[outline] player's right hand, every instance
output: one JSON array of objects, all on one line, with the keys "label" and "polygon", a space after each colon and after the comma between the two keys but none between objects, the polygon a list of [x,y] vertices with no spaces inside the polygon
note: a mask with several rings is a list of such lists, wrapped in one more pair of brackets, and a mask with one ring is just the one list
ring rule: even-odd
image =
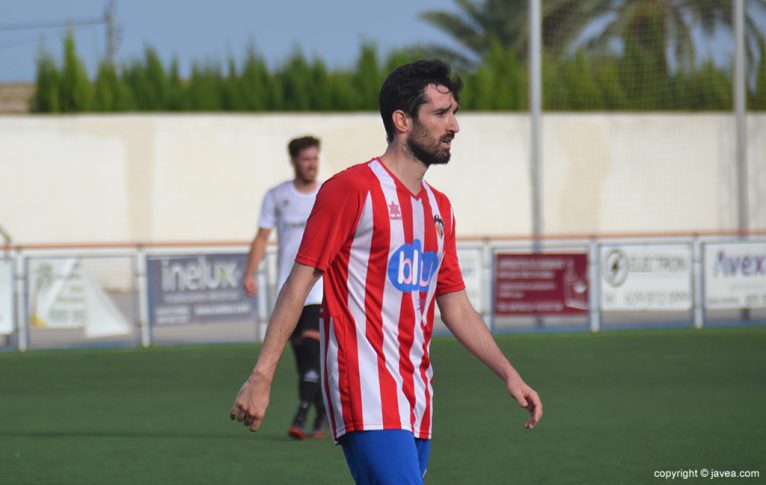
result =
[{"label": "player's right hand", "polygon": [[244,424],[247,427],[253,432],[258,430],[262,422],[269,403],[270,386],[261,382],[253,377],[251,377],[241,386],[230,413],[230,419]]},{"label": "player's right hand", "polygon": [[254,276],[251,275],[244,278],[243,287],[247,296],[252,298],[256,296],[257,288],[257,282]]}]

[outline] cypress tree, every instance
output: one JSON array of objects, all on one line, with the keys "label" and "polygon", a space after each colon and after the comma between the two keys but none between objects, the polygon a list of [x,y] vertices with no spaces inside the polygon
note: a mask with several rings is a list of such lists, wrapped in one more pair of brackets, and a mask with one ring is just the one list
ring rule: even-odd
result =
[{"label": "cypress tree", "polygon": [[353,81],[357,94],[357,102],[356,109],[365,110],[375,110],[378,106],[377,97],[379,88],[383,80],[379,68],[378,58],[376,49],[373,44],[366,43],[362,45],[353,76]]},{"label": "cypress tree", "polygon": [[562,66],[565,61],[560,58],[553,58],[544,55],[542,62],[542,71],[541,75],[542,79],[542,102],[544,110],[562,110],[567,103],[567,88],[566,83],[562,82]]},{"label": "cypress tree", "polygon": [[600,101],[598,109],[603,110],[619,110],[626,109],[627,102],[626,95],[620,80],[619,63],[616,59],[610,58],[601,58],[596,63],[594,68],[596,72],[596,77],[600,94]]},{"label": "cypress tree", "polygon": [[64,41],[64,61],[61,78],[59,85],[59,92],[60,108],[62,112],[81,112],[90,110],[92,101],[92,89],[83,63],[77,55],[74,37],[70,30],[65,36]]},{"label": "cypress tree", "polygon": [[123,81],[117,74],[117,69],[113,66],[103,61],[99,66],[96,81],[93,85],[93,110],[105,112],[127,111],[134,108],[130,91]]},{"label": "cypress tree", "polygon": [[571,85],[572,93],[568,109],[573,110],[588,110],[599,109],[604,106],[602,97],[593,72],[591,66],[586,57],[584,51],[580,50],[569,64],[570,71],[567,77],[568,81]]},{"label": "cypress tree", "polygon": [[189,108],[196,111],[220,111],[222,106],[221,85],[222,87],[220,68],[213,64],[203,65],[194,64],[189,82]]},{"label": "cypress tree", "polygon": [[290,111],[304,111],[309,109],[309,82],[311,71],[304,56],[301,51],[296,51],[283,66],[278,74],[278,78],[284,90],[282,110]]},{"label": "cypress tree", "polygon": [[230,56],[227,62],[226,76],[221,78],[221,105],[223,110],[228,111],[244,111],[244,103],[241,84],[239,75],[237,71],[236,61]]},{"label": "cypress tree", "polygon": [[187,105],[187,96],[186,89],[179,73],[179,67],[177,59],[175,57],[172,61],[167,78],[166,92],[164,98],[164,109],[171,111],[183,111]]},{"label": "cypress tree", "polygon": [[[353,69],[329,69],[319,58],[308,62],[301,52],[296,52],[277,70],[269,70],[263,58],[250,45],[239,70],[234,58],[229,57],[225,73],[216,63],[194,64],[189,80],[181,80],[177,59],[166,69],[155,50],[147,46],[142,59],[132,61],[119,71],[102,63],[92,84],[77,54],[73,36],[70,31],[64,39],[64,61],[61,70],[42,47],[37,59],[37,84],[29,107],[34,112],[60,112],[149,110],[326,111],[376,110],[377,92],[384,75],[400,65],[423,57],[423,52],[416,48],[392,51],[381,64],[376,48],[368,43],[361,46]],[[667,62],[665,36],[659,35],[662,19],[649,8],[629,26],[622,56],[588,57],[582,50],[574,56],[543,58],[543,101],[545,110],[724,110],[732,108],[731,80],[728,72],[711,63],[671,73]],[[527,69],[512,52],[495,41],[475,71],[461,74],[465,82],[461,103],[464,109],[485,110],[524,110],[527,103]],[[766,62],[761,62],[750,89],[748,102],[751,109],[766,109]]]},{"label": "cypress tree", "polygon": [[144,64],[145,75],[143,78],[144,82],[140,85],[143,90],[141,94],[145,99],[142,100],[147,110],[156,111],[164,109],[167,95],[167,79],[164,67],[155,49],[150,47],[145,47],[145,66]]},{"label": "cypress tree", "polygon": [[[750,108],[754,110],[758,110],[762,111],[766,110],[766,59],[761,58],[759,68],[757,72],[755,86],[750,98]],[[765,45],[761,52],[766,52],[766,45]]]},{"label": "cypress tree", "polygon": [[333,95],[330,84],[331,82],[329,74],[324,62],[319,59],[315,59],[311,67],[311,72],[308,86],[309,90],[309,102],[312,110],[323,111],[327,111],[338,110],[333,101]]},{"label": "cypress tree", "polygon": [[678,91],[683,91],[683,104],[679,108],[693,110],[729,110],[733,109],[732,81],[726,74],[717,69],[712,62],[707,62],[699,68],[690,73],[681,84],[683,88]]},{"label": "cypress tree", "polygon": [[36,83],[35,92],[30,102],[30,108],[32,112],[47,113],[56,113],[60,111],[59,94],[59,88],[61,76],[51,55],[48,53],[43,44],[41,44],[36,63]]},{"label": "cypress tree", "polygon": [[271,85],[270,74],[263,58],[257,54],[255,49],[252,45],[248,47],[240,76],[241,93],[244,109],[252,111],[263,111],[267,109],[272,95],[270,91]]}]

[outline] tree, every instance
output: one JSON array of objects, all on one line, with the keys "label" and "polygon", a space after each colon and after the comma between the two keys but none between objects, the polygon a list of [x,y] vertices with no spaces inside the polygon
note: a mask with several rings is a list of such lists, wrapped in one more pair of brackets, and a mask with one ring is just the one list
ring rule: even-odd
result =
[{"label": "tree", "polygon": [[86,70],[83,63],[77,55],[73,34],[70,30],[66,35],[64,41],[64,62],[59,87],[59,101],[61,111],[68,112],[87,111],[91,109],[92,91]]},{"label": "tree", "polygon": [[630,28],[625,31],[624,52],[621,58],[621,83],[629,101],[628,108],[637,110],[656,109],[662,107],[668,107],[670,70],[667,60],[667,40],[662,34],[662,29],[665,24],[663,16],[656,8],[639,8],[630,18]]},{"label": "tree", "polygon": [[41,45],[36,63],[36,87],[34,95],[31,101],[30,106],[32,112],[55,113],[60,112],[59,97],[60,74],[52,57],[41,42]]},{"label": "tree", "polygon": [[[582,44],[588,54],[597,53],[622,54],[628,37],[639,38],[646,17],[657,16],[662,19],[660,33],[669,49],[669,61],[678,66],[693,68],[698,61],[698,46],[693,33],[699,29],[709,40],[719,28],[732,33],[733,8],[731,0],[546,0],[542,2],[543,44],[546,54],[556,56],[576,50]],[[421,14],[421,19],[453,37],[464,49],[457,50],[441,46],[430,46],[430,52],[454,63],[456,67],[474,69],[490,49],[492,40],[496,39],[504,47],[509,48],[522,60],[527,57],[527,28],[528,0],[454,0],[461,12],[428,11]],[[760,40],[766,35],[759,29],[757,19],[766,17],[766,0],[749,0],[747,10],[746,27],[750,65],[754,66],[762,51]]]},{"label": "tree", "polygon": [[220,66],[209,61],[207,64],[193,64],[191,75],[189,82],[188,97],[188,108],[195,111],[222,111],[222,95],[223,75],[222,77]]},{"label": "tree", "polygon": [[[755,110],[766,111],[766,62],[762,61],[756,74],[756,78],[754,88],[751,93],[750,104],[750,108]],[[762,40],[761,47],[761,52],[766,52],[766,41]]]},{"label": "tree", "polygon": [[281,68],[278,74],[283,91],[283,109],[290,111],[305,111],[309,109],[310,98],[309,91],[310,87],[311,69],[302,52],[296,51]]},{"label": "tree", "polygon": [[102,62],[99,67],[96,79],[93,88],[94,92],[92,109],[95,111],[106,112],[112,112],[127,111],[135,108],[131,93],[128,87],[118,75],[116,68],[107,62]]},{"label": "tree", "polygon": [[185,109],[186,92],[186,88],[180,76],[178,59],[174,58],[170,67],[167,79],[167,89],[165,93],[164,108],[170,111],[181,111]]},{"label": "tree", "polygon": [[378,58],[376,49],[372,44],[366,43],[362,45],[353,79],[357,94],[358,102],[358,108],[366,110],[375,110],[378,106],[378,90],[384,79],[384,74],[380,72]]},{"label": "tree", "polygon": [[469,109],[486,110],[519,110],[525,106],[526,80],[526,74],[513,52],[501,46],[499,42],[494,41],[491,46],[481,65],[474,74],[469,74],[466,80],[466,86],[460,102]]},{"label": "tree", "polygon": [[153,111],[163,110],[165,101],[169,87],[167,77],[161,60],[155,49],[146,46],[143,61],[135,60],[123,69],[123,76],[133,94],[138,110]]},{"label": "tree", "polygon": [[[662,19],[660,32],[655,35],[662,35],[668,48],[668,60],[681,67],[692,71],[701,61],[699,54],[699,42],[694,35],[697,30],[703,35],[701,43],[710,43],[717,32],[722,31],[733,41],[734,32],[733,21],[733,1],[709,0],[594,0],[587,2],[578,2],[574,0],[566,0],[572,3],[581,3],[583,7],[587,4],[591,18],[599,18],[603,23],[603,28],[587,40],[586,49],[603,52],[613,50],[615,46],[624,45],[626,38],[630,36],[637,37],[642,35],[642,21],[649,16],[658,16]],[[766,2],[762,0],[750,0],[746,5],[745,31],[747,42],[749,64],[753,66],[762,51],[759,39],[763,39],[765,34],[759,27],[758,19],[766,17]],[[581,31],[571,32],[567,39],[571,42]]]},{"label": "tree", "polygon": [[269,72],[264,58],[258,54],[253,44],[249,44],[240,75],[240,82],[242,93],[242,99],[246,110],[257,111],[263,111],[267,109],[269,105],[269,100],[273,98],[271,91],[273,81]]},{"label": "tree", "polygon": [[459,70],[473,70],[491,51],[493,42],[498,42],[502,47],[510,49],[519,58],[526,58],[525,49],[527,0],[455,0],[455,4],[460,8],[460,13],[433,10],[424,12],[419,16],[422,20],[453,37],[464,49],[459,50],[437,45],[427,46],[426,50],[430,54],[448,61]]}]

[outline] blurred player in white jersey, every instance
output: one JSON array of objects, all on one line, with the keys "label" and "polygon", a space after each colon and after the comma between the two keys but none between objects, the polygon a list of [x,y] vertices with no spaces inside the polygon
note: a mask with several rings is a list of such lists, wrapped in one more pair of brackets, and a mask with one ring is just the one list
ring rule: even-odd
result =
[{"label": "blurred player in white jersey", "polygon": [[[277,230],[278,252],[278,290],[284,284],[290,272],[303,236],[304,229],[320,186],[317,180],[320,142],[317,138],[307,136],[291,140],[288,145],[291,163],[294,169],[294,178],[271,188],[264,197],[259,220],[257,233],[251,245],[246,274],[243,285],[248,296],[255,297],[257,290],[255,272],[265,255],[267,243],[273,230]],[[299,377],[299,406],[287,433],[297,440],[309,437],[321,438],[325,436],[327,427],[320,385],[319,338],[319,316],[323,293],[321,279],[311,289],[305,301],[299,321],[290,338],[290,342],[294,351]],[[312,405],[317,410],[312,428],[307,427],[308,414]]]}]

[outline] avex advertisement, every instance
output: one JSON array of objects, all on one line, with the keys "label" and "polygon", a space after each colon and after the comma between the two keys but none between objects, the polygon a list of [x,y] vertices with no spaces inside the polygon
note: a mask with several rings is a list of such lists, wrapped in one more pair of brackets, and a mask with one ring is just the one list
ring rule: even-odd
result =
[{"label": "avex advertisement", "polygon": [[766,242],[758,243],[742,243],[708,244],[704,245],[705,303],[707,308],[714,309],[766,308]]}]

